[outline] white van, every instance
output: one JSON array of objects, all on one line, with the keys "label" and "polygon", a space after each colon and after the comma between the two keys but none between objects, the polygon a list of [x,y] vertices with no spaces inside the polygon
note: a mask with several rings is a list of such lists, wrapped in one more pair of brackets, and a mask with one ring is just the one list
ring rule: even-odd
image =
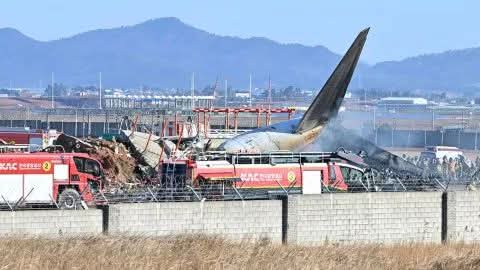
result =
[{"label": "white van", "polygon": [[445,155],[448,159],[453,158],[451,159],[459,158],[463,155],[463,151],[462,151],[456,147],[442,146],[427,146],[424,151],[421,152],[420,156],[420,160],[429,160],[434,158],[439,160],[442,161]]}]

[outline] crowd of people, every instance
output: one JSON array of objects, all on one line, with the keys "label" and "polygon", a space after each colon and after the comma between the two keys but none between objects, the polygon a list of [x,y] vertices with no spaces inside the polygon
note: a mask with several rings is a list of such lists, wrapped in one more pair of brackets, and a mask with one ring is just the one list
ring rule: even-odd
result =
[{"label": "crowd of people", "polygon": [[445,156],[442,158],[420,158],[417,156],[413,156],[413,157],[403,154],[402,158],[409,162],[417,165],[418,167],[423,168],[426,173],[434,175],[439,175],[446,179],[456,180],[465,179],[473,176],[476,172],[480,170],[480,157],[477,156],[474,162],[467,159],[463,156],[459,156],[454,158]]}]

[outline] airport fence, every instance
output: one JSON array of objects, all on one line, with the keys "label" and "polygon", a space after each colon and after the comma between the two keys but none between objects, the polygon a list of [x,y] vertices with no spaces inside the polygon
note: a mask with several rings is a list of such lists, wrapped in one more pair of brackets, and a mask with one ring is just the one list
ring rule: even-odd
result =
[{"label": "airport fence", "polygon": [[[311,193],[311,189],[307,190],[299,183],[294,182],[287,186],[283,186],[278,182],[278,187],[262,188],[243,188],[239,185],[229,180],[193,184],[183,176],[178,175],[144,185],[134,186],[130,185],[107,187],[101,190],[93,190],[89,187],[79,192],[81,197],[88,193],[93,194],[93,200],[88,203],[96,206],[124,203],[169,202],[204,201],[235,201],[258,200],[270,200],[296,194]],[[472,191],[480,189],[480,179],[479,174],[451,175],[444,176],[440,175],[411,176],[406,174],[383,172],[382,176],[368,173],[359,178],[354,176],[322,183],[320,189],[314,192],[326,194],[338,193],[415,192],[438,192],[461,191]],[[35,190],[31,190],[29,193],[14,200],[6,200],[7,195],[0,192],[0,210],[16,211],[25,209],[66,208],[59,201],[51,196],[49,201],[30,203],[29,196]],[[77,209],[85,208],[86,204],[82,201],[70,202]]]}]

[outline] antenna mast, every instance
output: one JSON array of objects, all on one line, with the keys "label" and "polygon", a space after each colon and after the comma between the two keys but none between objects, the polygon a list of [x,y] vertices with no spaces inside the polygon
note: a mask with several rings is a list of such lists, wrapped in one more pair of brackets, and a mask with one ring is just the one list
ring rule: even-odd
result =
[{"label": "antenna mast", "polygon": [[54,72],[52,72],[51,77],[51,85],[52,89],[51,90],[51,107],[53,110],[54,106]]},{"label": "antenna mast", "polygon": [[225,82],[225,108],[227,108],[227,103],[228,89],[228,83],[226,79]]},{"label": "antenna mast", "polygon": [[99,109],[102,109],[102,72],[99,72]]},{"label": "antenna mast", "polygon": [[192,109],[195,108],[195,101],[194,96],[195,98],[195,74],[193,71],[191,81],[191,99]]},{"label": "antenna mast", "polygon": [[249,80],[249,107],[252,107],[252,76],[250,73]]},{"label": "antenna mast", "polygon": [[218,84],[218,77],[217,75],[214,86],[213,87],[213,95],[215,99],[216,97],[216,91]]},{"label": "antenna mast", "polygon": [[271,88],[271,78],[269,74],[268,87],[268,105],[270,109],[272,103]]}]

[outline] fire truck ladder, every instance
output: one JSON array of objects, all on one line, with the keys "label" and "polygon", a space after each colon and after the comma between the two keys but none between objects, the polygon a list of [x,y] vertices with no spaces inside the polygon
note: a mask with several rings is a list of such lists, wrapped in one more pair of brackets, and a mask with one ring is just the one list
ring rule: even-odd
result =
[{"label": "fire truck ladder", "polygon": [[[176,147],[172,153],[170,158],[171,158],[173,162],[168,162],[167,164],[166,173],[165,175],[169,178],[170,184],[172,187],[174,182],[175,184],[175,167],[177,156],[176,156],[178,148],[179,148],[181,141],[183,133],[183,124],[180,129],[181,130],[178,136],[178,140],[176,146]],[[172,165],[172,166],[169,165],[173,164]]]},{"label": "fire truck ladder", "polygon": [[176,147],[172,153],[171,152],[170,158],[171,158],[173,162],[169,162],[167,163],[166,174],[165,174],[169,181],[166,182],[171,184],[170,185],[170,186],[176,188],[175,173],[177,155],[177,151],[180,145],[182,138],[183,130],[183,126],[182,124],[180,133],[178,136],[178,140],[176,146]]},{"label": "fire truck ladder", "polygon": [[166,171],[165,171],[167,176],[171,179],[168,180],[174,179],[175,173],[175,169],[176,157],[174,156],[172,157],[171,157],[173,162],[168,162],[167,164]]}]

